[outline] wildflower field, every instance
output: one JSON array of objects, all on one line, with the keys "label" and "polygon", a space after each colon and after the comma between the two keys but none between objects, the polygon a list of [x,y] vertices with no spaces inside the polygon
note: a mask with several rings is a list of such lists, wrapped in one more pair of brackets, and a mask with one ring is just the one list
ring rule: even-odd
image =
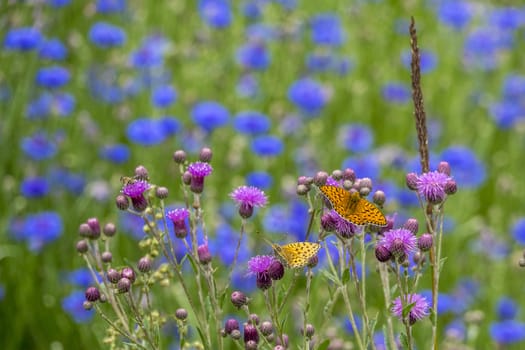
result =
[{"label": "wildflower field", "polygon": [[525,129],[525,7],[518,1],[500,2],[439,0],[411,1],[201,0],[197,1],[79,0],[0,1],[0,138],[2,233],[0,237],[0,349],[520,349],[525,346],[524,289],[525,243],[524,167]]}]

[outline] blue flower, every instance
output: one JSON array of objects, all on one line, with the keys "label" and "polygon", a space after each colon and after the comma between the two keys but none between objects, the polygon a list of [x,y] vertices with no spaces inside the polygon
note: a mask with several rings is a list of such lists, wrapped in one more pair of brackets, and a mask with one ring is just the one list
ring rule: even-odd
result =
[{"label": "blue flower", "polygon": [[34,252],[40,252],[44,245],[52,242],[62,235],[63,231],[63,224],[60,215],[55,212],[48,211],[50,212],[43,212],[35,214],[26,215],[23,230],[23,238],[26,242],[30,250]]},{"label": "blue flower", "polygon": [[343,162],[342,167],[343,169],[350,168],[354,170],[358,177],[368,177],[372,179],[378,179],[380,172],[380,165],[378,160],[376,157],[368,155],[361,155],[359,156],[353,156],[346,158]]},{"label": "blue flower", "polygon": [[23,138],[21,142],[21,147],[24,153],[29,157],[34,160],[38,161],[48,159],[52,157],[56,154],[57,150],[57,146],[54,141],[50,140],[43,132],[36,132],[31,136]]},{"label": "blue flower", "polygon": [[214,28],[224,28],[230,25],[232,18],[232,13],[229,2],[226,0],[199,0],[198,7],[199,14],[202,20],[208,25]]},{"label": "blue flower", "polygon": [[259,86],[258,81],[255,75],[249,73],[241,76],[238,81],[236,86],[236,90],[237,94],[241,97],[247,97],[249,98],[254,97],[258,94],[259,90]]},{"label": "blue flower", "polygon": [[46,0],[47,3],[53,7],[58,8],[63,7],[67,5],[72,1],[70,0]]},{"label": "blue flower", "polygon": [[502,101],[494,103],[489,106],[489,111],[491,116],[494,120],[497,126],[502,129],[505,130],[512,128],[525,114],[525,108],[517,103],[513,101]]},{"label": "blue flower", "polygon": [[236,60],[238,64],[247,69],[260,70],[265,70],[270,63],[270,55],[264,43],[260,42],[250,42],[238,48],[236,55]]},{"label": "blue flower", "polygon": [[254,135],[268,132],[271,126],[271,122],[269,118],[265,115],[259,112],[253,111],[244,111],[239,113],[235,116],[234,123],[234,129],[243,134]]},{"label": "blue flower", "polygon": [[118,12],[122,12],[127,9],[126,8],[126,0],[97,0],[96,7],[97,12],[100,13],[104,13],[106,14]]},{"label": "blue flower", "polygon": [[448,0],[440,3],[438,10],[438,17],[440,21],[448,25],[457,30],[463,29],[469,22],[473,14],[473,8],[471,4],[465,1],[458,1]]},{"label": "blue flower", "polygon": [[448,324],[445,328],[445,334],[447,338],[457,339],[461,341],[465,340],[466,332],[466,328],[465,324],[462,320],[458,319],[456,319]]},{"label": "blue flower", "polygon": [[315,16],[311,19],[312,39],[314,43],[322,45],[339,46],[344,43],[345,36],[339,18],[336,14],[328,13],[320,14]]},{"label": "blue flower", "polygon": [[409,101],[411,97],[411,93],[409,88],[403,83],[392,82],[384,85],[382,89],[382,95],[385,100],[389,102],[396,103],[405,103]]},{"label": "blue flower", "polygon": [[130,60],[131,65],[135,68],[141,69],[145,69],[161,65],[164,59],[162,51],[158,50],[154,45],[146,44],[131,53]]},{"label": "blue flower", "polygon": [[514,30],[518,28],[525,23],[525,18],[523,10],[518,8],[512,7],[502,7],[493,9],[489,16],[489,23],[495,27],[502,30]]},{"label": "blue flower", "polygon": [[506,76],[503,85],[502,91],[504,99],[520,98],[518,99],[525,97],[525,76],[521,75],[510,74]]},{"label": "blue flower", "polygon": [[259,19],[261,16],[262,11],[261,6],[261,5],[263,5],[256,1],[248,1],[243,4],[242,8],[242,12],[245,17],[249,19],[254,20]]},{"label": "blue flower", "polygon": [[61,87],[69,82],[70,78],[70,73],[66,68],[58,66],[52,66],[50,67],[40,68],[37,73],[36,78],[36,83],[40,86],[52,89]]},{"label": "blue flower", "polygon": [[[426,73],[430,72],[436,68],[437,64],[437,58],[435,54],[431,52],[423,49],[420,53],[420,65],[421,73]],[[410,51],[404,51],[401,55],[401,62],[405,68],[410,69],[411,67],[411,62],[412,56]]]},{"label": "blue flower", "polygon": [[315,81],[309,78],[304,78],[296,81],[291,85],[288,91],[288,99],[297,106],[301,111],[307,115],[314,115],[319,113],[325,105],[327,101],[327,96],[322,86]]},{"label": "blue flower", "polygon": [[[347,316],[344,321],[344,327],[347,332],[351,335],[354,335],[354,331],[355,332],[353,328],[349,318]],[[354,314],[354,319],[356,326],[358,332],[360,333],[362,329],[363,325],[363,324],[362,320],[360,316],[356,314]]]},{"label": "blue flower", "polygon": [[194,105],[191,113],[193,122],[202,128],[209,133],[210,132],[219,127],[223,126],[228,123],[229,117],[229,113],[227,109],[219,103],[211,101],[203,101]]},{"label": "blue flower", "polygon": [[73,318],[76,323],[87,323],[92,319],[95,314],[95,310],[93,309],[88,311],[84,309],[83,304],[85,300],[85,295],[84,291],[74,291],[74,292],[62,299],[62,308]]},{"label": "blue flower", "polygon": [[351,152],[360,153],[368,151],[372,146],[374,141],[374,137],[372,131],[367,125],[355,123],[342,126],[340,134],[339,133],[340,144],[344,145],[345,148]]},{"label": "blue flower", "polygon": [[499,31],[489,28],[481,27],[469,33],[465,40],[464,49],[464,55],[466,63],[476,68],[487,70],[490,70],[495,68],[498,62],[498,54],[500,50],[512,48],[513,44],[513,38],[512,33]]},{"label": "blue flower", "polygon": [[[91,273],[88,268],[80,268],[67,273],[65,278],[67,282],[77,287],[86,288],[94,284],[93,278]],[[99,279],[100,281],[100,276],[97,276]]]},{"label": "blue flower", "polygon": [[291,240],[299,240],[301,241],[305,239],[305,233],[307,229],[308,221],[308,207],[303,201],[293,200],[289,203],[285,204],[275,204],[269,207],[266,211],[263,221],[263,225],[265,232],[278,233],[286,232],[293,237]]},{"label": "blue flower", "polygon": [[156,107],[161,108],[167,108],[176,101],[177,97],[177,93],[174,87],[170,85],[164,85],[155,88],[152,92],[152,102]]},{"label": "blue flower", "polygon": [[516,241],[517,243],[521,245],[525,245],[525,217],[519,217],[514,223],[511,230],[513,237]]},{"label": "blue flower", "polygon": [[311,72],[327,72],[333,69],[336,61],[334,56],[330,53],[310,53],[306,58],[306,65],[307,69]]},{"label": "blue flower", "polygon": [[275,136],[269,135],[265,135],[263,136],[259,136],[253,139],[251,145],[251,150],[256,154],[260,156],[275,156],[280,154],[283,150],[284,146],[282,140]]},{"label": "blue flower", "polygon": [[92,43],[101,48],[109,48],[114,47],[121,46],[125,43],[126,39],[126,35],[122,28],[105,22],[98,22],[91,26],[89,33],[89,38]]},{"label": "blue flower", "polygon": [[112,144],[110,145],[106,145],[101,147],[99,154],[102,159],[108,160],[116,164],[122,164],[128,161],[130,155],[130,151],[128,146],[123,144]]},{"label": "blue flower", "polygon": [[491,323],[489,331],[491,337],[496,343],[501,344],[510,344],[523,341],[525,338],[525,325],[524,323],[512,320],[505,320],[507,321],[495,322]]},{"label": "blue flower", "polygon": [[43,36],[38,29],[30,27],[20,27],[18,28],[13,28],[9,30],[4,40],[4,46],[7,50],[22,51],[29,51],[39,47],[43,40]]},{"label": "blue flower", "polygon": [[67,57],[68,51],[66,47],[60,40],[55,38],[56,39],[49,39],[42,43],[39,50],[39,57],[44,59],[61,61]]},{"label": "blue flower", "polygon": [[500,297],[497,305],[496,310],[498,317],[498,319],[502,321],[507,320],[511,320],[515,318],[518,312],[519,307],[515,300],[508,297],[503,296]]},{"label": "blue flower", "polygon": [[169,116],[164,116],[158,120],[159,126],[164,133],[166,137],[168,137],[173,135],[177,133],[181,128],[181,123],[175,118],[177,117]]},{"label": "blue flower", "polygon": [[273,26],[263,22],[259,22],[252,24],[246,28],[246,36],[249,41],[253,43],[262,42],[268,42],[279,38],[279,30]]},{"label": "blue flower", "polygon": [[255,171],[248,174],[247,173],[246,179],[246,183],[248,186],[252,186],[257,187],[262,189],[266,189],[270,188],[273,183],[273,177],[269,174],[266,172],[259,171]]},{"label": "blue flower", "polygon": [[68,116],[73,112],[76,103],[75,99],[71,94],[62,92],[56,92],[50,93],[46,91],[42,93],[36,98],[27,104],[25,114],[28,119],[43,119],[53,114],[60,116]]},{"label": "blue flower", "polygon": [[451,146],[443,151],[440,158],[442,160],[448,162],[452,171],[452,176],[457,183],[458,187],[475,188],[481,185],[486,180],[486,171],[484,165],[469,148],[462,146]]},{"label": "blue flower", "polygon": [[[235,230],[228,224],[223,223],[218,225],[216,229],[216,237],[208,242],[211,250],[217,253],[221,261],[227,266],[232,265],[235,249],[223,249],[224,245],[224,242],[231,242],[232,245],[236,245],[238,240],[241,234]],[[238,263],[241,262],[247,261],[251,254],[248,243],[246,245],[247,238],[244,234],[240,247],[238,259]]]},{"label": "blue flower", "polygon": [[146,146],[150,146],[159,144],[164,141],[166,135],[160,124],[156,120],[148,118],[140,118],[131,122],[128,126],[126,132],[128,139],[132,142],[141,145]]},{"label": "blue flower", "polygon": [[29,198],[37,198],[45,196],[49,193],[49,183],[44,177],[40,177],[36,176],[37,177],[33,177],[25,178],[21,184],[20,191],[24,197]]}]

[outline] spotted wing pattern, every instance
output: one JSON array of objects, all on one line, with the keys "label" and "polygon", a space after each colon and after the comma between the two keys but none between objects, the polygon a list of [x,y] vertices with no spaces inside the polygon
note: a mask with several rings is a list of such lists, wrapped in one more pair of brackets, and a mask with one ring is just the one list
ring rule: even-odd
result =
[{"label": "spotted wing pattern", "polygon": [[387,224],[385,216],[381,212],[374,204],[361,197],[357,192],[349,192],[342,188],[328,185],[324,185],[319,187],[321,191],[329,201],[331,204],[333,209],[344,219],[358,226],[366,225],[385,226]]},{"label": "spotted wing pattern", "polygon": [[288,267],[295,268],[300,268],[306,266],[312,257],[316,256],[321,247],[321,243],[311,242],[295,242],[280,246],[276,244],[271,244],[275,252],[283,261]]}]

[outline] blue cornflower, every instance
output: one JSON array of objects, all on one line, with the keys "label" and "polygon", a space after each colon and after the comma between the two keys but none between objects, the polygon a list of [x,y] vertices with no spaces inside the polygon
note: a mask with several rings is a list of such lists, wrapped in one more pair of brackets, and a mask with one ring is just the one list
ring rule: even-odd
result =
[{"label": "blue cornflower", "polygon": [[486,172],[484,164],[480,161],[472,150],[463,146],[451,146],[443,151],[440,158],[444,161],[448,162],[453,172],[454,179],[459,187],[471,188],[475,188],[481,185],[486,180]]},{"label": "blue cornflower", "polygon": [[525,217],[519,217],[514,223],[511,230],[513,237],[516,241],[517,243],[521,245],[525,245]]},{"label": "blue cornflower", "polygon": [[181,124],[177,118],[173,116],[164,116],[158,120],[159,126],[164,133],[166,137],[172,136],[173,135],[178,132],[181,128]]},{"label": "blue cornflower", "polygon": [[247,27],[246,32],[246,36],[249,41],[254,43],[259,42],[266,42],[274,40],[279,37],[279,29],[269,24],[262,22],[257,22]]},{"label": "blue cornflower", "polygon": [[525,114],[525,108],[517,103],[513,101],[504,101],[506,100],[494,103],[489,106],[489,112],[498,127],[505,130],[512,128]]},{"label": "blue cornflower", "polygon": [[62,308],[73,318],[76,323],[84,323],[88,322],[92,319],[95,314],[95,310],[85,310],[83,306],[85,299],[85,295],[84,291],[74,291],[74,292],[62,299]]},{"label": "blue cornflower", "polygon": [[153,67],[158,66],[162,64],[164,59],[162,51],[159,50],[152,45],[146,44],[131,53],[130,57],[130,61],[131,65],[135,68],[142,69],[147,69]]},{"label": "blue cornflower", "polygon": [[265,70],[269,65],[271,60],[269,51],[267,50],[266,45],[262,42],[248,42],[239,48],[236,53],[236,60],[238,64],[247,69],[260,70]]},{"label": "blue cornflower", "polygon": [[[426,73],[430,72],[436,68],[437,64],[437,56],[431,52],[423,49],[420,53],[420,65],[421,73]],[[405,68],[410,69],[412,56],[410,51],[406,50],[401,55],[401,62]]]},{"label": "blue cornflower", "polygon": [[128,146],[123,144],[112,144],[106,145],[100,148],[99,154],[101,158],[112,162],[116,164],[122,164],[128,161],[131,153]]},{"label": "blue cornflower", "polygon": [[49,182],[43,177],[34,176],[34,177],[25,178],[21,184],[20,191],[22,195],[28,198],[37,198],[45,196],[49,193]]},{"label": "blue cornflower", "polygon": [[334,55],[330,53],[310,53],[306,58],[305,64],[307,68],[310,72],[327,72],[333,69],[336,61]]},{"label": "blue cornflower", "polygon": [[382,95],[385,100],[389,102],[396,103],[405,103],[409,101],[411,97],[411,93],[410,90],[406,84],[394,82],[385,84],[382,88]]},{"label": "blue cornflower", "polygon": [[29,249],[34,252],[39,252],[45,244],[49,243],[57,239],[63,232],[63,224],[60,215],[55,212],[48,211],[50,212],[43,212],[26,216],[23,231],[24,229],[24,240],[26,240]]},{"label": "blue cornflower", "polygon": [[504,30],[514,30],[518,28],[525,23],[525,16],[523,10],[519,8],[513,7],[503,7],[499,8],[494,8],[489,15],[489,23],[493,26],[499,29]]},{"label": "blue cornflower", "polygon": [[37,132],[32,135],[28,137],[23,138],[21,142],[21,147],[25,154],[32,159],[38,161],[48,159],[52,157],[56,154],[57,150],[57,146],[55,142],[49,139],[47,135],[42,132]]},{"label": "blue cornflower", "polygon": [[[354,335],[355,330],[353,328],[349,318],[347,316],[344,321],[344,327],[347,332],[351,335]],[[361,317],[359,315],[355,314],[353,315],[356,326],[358,332],[361,332],[363,326],[363,322]]]},{"label": "blue cornflower", "polygon": [[339,18],[336,14],[328,13],[323,14],[319,14],[315,16],[311,19],[312,41],[317,44],[323,45],[338,46],[343,45],[345,37],[341,23]]},{"label": "blue cornflower", "polygon": [[109,13],[122,12],[127,9],[125,8],[127,7],[126,0],[97,0],[96,5],[96,9],[98,13],[104,13],[108,14]]},{"label": "blue cornflower", "polygon": [[208,25],[214,28],[224,28],[230,25],[232,18],[232,13],[229,2],[226,0],[199,0],[198,7],[199,14],[202,20]]},{"label": "blue cornflower", "polygon": [[369,150],[372,146],[374,141],[374,137],[370,127],[363,124],[356,123],[342,126],[341,130],[339,134],[339,143],[343,145],[348,150],[352,152],[359,153],[365,152]]},{"label": "blue cornflower", "polygon": [[367,177],[373,179],[378,178],[380,173],[380,165],[377,157],[366,155],[361,155],[357,156],[352,156],[344,159],[342,166],[343,169],[350,168],[354,170],[358,174],[362,177]]},{"label": "blue cornflower", "polygon": [[28,119],[43,119],[53,114],[64,117],[69,115],[74,111],[76,101],[72,94],[54,91],[51,93],[46,91],[41,93],[38,97],[28,103],[25,113]]},{"label": "blue cornflower", "polygon": [[266,189],[270,187],[273,183],[273,179],[271,175],[266,172],[258,171],[257,171],[249,173],[246,177],[246,181],[247,185],[252,186],[254,186],[262,189]]},{"label": "blue cornflower", "polygon": [[242,8],[242,12],[245,17],[251,20],[255,20],[260,18],[262,13],[262,9],[261,8],[262,4],[256,1],[248,1],[243,4]]},{"label": "blue cornflower", "polygon": [[290,87],[288,91],[288,97],[291,102],[295,104],[297,108],[307,115],[314,115],[319,113],[325,105],[327,101],[327,95],[322,85],[310,78],[303,78],[294,82]]},{"label": "blue cornflower", "polygon": [[241,76],[238,81],[236,87],[236,93],[241,97],[247,97],[249,98],[254,97],[258,94],[259,90],[259,86],[257,78],[254,74],[247,73]]},{"label": "blue cornflower", "polygon": [[496,310],[498,317],[498,319],[502,321],[507,320],[511,320],[515,318],[517,314],[519,309],[518,305],[514,299],[507,297],[503,296],[499,298]]},{"label": "blue cornflower", "polygon": [[474,7],[468,2],[464,1],[458,1],[448,0],[440,3],[438,9],[438,17],[440,21],[448,25],[457,30],[463,29],[469,22],[473,14]]},{"label": "blue cornflower", "polygon": [[62,179],[61,184],[68,191],[73,194],[78,195],[82,194],[86,185],[86,179],[84,175],[80,173],[75,173],[67,171]]},{"label": "blue cornflower", "polygon": [[244,111],[239,113],[235,116],[234,123],[234,129],[243,134],[254,135],[268,132],[270,128],[271,124],[270,120],[266,115],[256,111]]},{"label": "blue cornflower", "polygon": [[159,144],[165,140],[165,133],[158,121],[153,119],[147,118],[142,118],[132,121],[128,126],[126,132],[128,139],[132,142],[141,145],[146,146],[150,146]]},{"label": "blue cornflower", "polygon": [[164,85],[155,88],[152,92],[152,97],[151,95],[152,102],[156,107],[163,108],[167,108],[176,101],[177,97],[177,92],[173,86],[169,85]]},{"label": "blue cornflower", "polygon": [[67,5],[72,1],[70,0],[46,0],[47,3],[53,7],[58,8],[63,7]]},{"label": "blue cornflower", "polygon": [[523,341],[525,338],[525,325],[524,323],[512,320],[506,320],[499,322],[492,322],[490,326],[489,331],[491,337],[496,343],[501,344],[510,344]]},{"label": "blue cornflower", "polygon": [[43,37],[41,33],[38,29],[30,27],[19,27],[10,29],[5,37],[4,42],[4,48],[8,50],[23,51],[29,51],[38,48],[41,44],[43,40]]},{"label": "blue cornflower", "polygon": [[126,39],[126,35],[123,29],[117,26],[104,22],[97,22],[90,28],[89,33],[89,39],[92,43],[101,48],[108,48],[121,46],[125,43]]},{"label": "blue cornflower", "polygon": [[481,27],[469,33],[465,40],[464,49],[464,58],[466,63],[474,67],[486,70],[490,70],[495,68],[498,62],[498,54],[500,50],[512,47],[513,43],[513,38],[510,32],[506,32],[496,31],[492,28]]},{"label": "blue cornflower", "polygon": [[226,124],[227,124],[230,116],[228,111],[225,107],[220,104],[216,102],[210,101],[203,101],[194,105],[191,113],[193,122],[208,132],[212,132],[213,130]]},{"label": "blue cornflower", "polygon": [[67,68],[57,66],[48,67],[40,68],[37,73],[36,78],[36,83],[40,86],[52,89],[59,88],[68,83],[70,79],[70,74]]},{"label": "blue cornflower", "polygon": [[513,74],[508,74],[503,83],[502,93],[504,98],[510,98],[508,99],[517,98],[521,98],[525,97],[525,76]]},{"label": "blue cornflower", "polygon": [[39,50],[39,57],[44,59],[55,60],[59,61],[63,60],[67,57],[68,51],[65,45],[58,39],[54,38],[55,39],[49,39],[42,43]]},{"label": "blue cornflower", "polygon": [[259,136],[253,139],[251,145],[251,150],[256,154],[260,156],[274,156],[278,155],[283,152],[284,146],[282,140],[275,136],[269,135],[262,135],[264,136]]},{"label": "blue cornflower", "polygon": [[[71,284],[77,287],[86,288],[94,283],[92,275],[88,268],[80,268],[69,272],[66,276],[66,281]],[[101,281],[100,276],[96,277]]]}]

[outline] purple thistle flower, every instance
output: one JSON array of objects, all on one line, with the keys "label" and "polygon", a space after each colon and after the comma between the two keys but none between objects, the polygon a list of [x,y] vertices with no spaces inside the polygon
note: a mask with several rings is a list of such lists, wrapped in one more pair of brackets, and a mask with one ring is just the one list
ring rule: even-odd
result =
[{"label": "purple thistle flower", "polygon": [[178,209],[171,210],[167,212],[166,217],[171,220],[174,226],[174,231],[175,235],[179,238],[183,238],[187,236],[188,231],[186,225],[186,219],[189,218],[190,214],[188,210],[184,208],[176,208]]},{"label": "purple thistle flower", "polygon": [[328,213],[334,218],[335,224],[335,231],[340,234],[343,238],[351,238],[357,233],[361,231],[361,227],[357,226],[350,222],[342,218],[335,210],[332,210]]},{"label": "purple thistle flower", "polygon": [[418,294],[410,294],[403,298],[403,303],[401,297],[398,297],[394,300],[393,305],[391,310],[394,316],[398,317],[403,322],[403,309],[412,304],[412,305],[408,314],[408,322],[412,325],[417,321],[429,315],[429,305],[425,297]]},{"label": "purple thistle flower", "polygon": [[148,204],[147,199],[142,194],[150,188],[150,184],[145,181],[138,181],[126,185],[122,188],[121,193],[122,193],[130,198],[132,202],[134,209],[138,211],[142,211],[146,208]]},{"label": "purple thistle flower", "polygon": [[263,207],[268,203],[267,197],[263,191],[256,187],[250,186],[240,186],[230,193],[230,197],[236,202],[239,207],[239,214],[244,218],[248,218],[252,216],[254,207]]},{"label": "purple thistle flower", "polygon": [[202,193],[204,181],[205,177],[211,174],[213,169],[210,164],[203,162],[198,161],[190,164],[187,169],[191,176],[190,188],[192,192],[197,193]]},{"label": "purple thistle flower", "polygon": [[417,243],[417,239],[415,235],[409,230],[404,228],[394,229],[385,232],[384,235],[378,243],[378,245],[382,245],[386,247],[392,254],[398,257],[408,256],[412,252],[416,250]]},{"label": "purple thistle flower", "polygon": [[435,171],[431,171],[418,176],[416,184],[417,190],[420,195],[425,198],[425,200],[433,204],[439,204],[445,199],[446,195],[445,191],[445,187],[448,182],[452,180],[449,176],[443,173]]},{"label": "purple thistle flower", "polygon": [[248,262],[248,270],[249,270],[248,274],[250,275],[257,274],[265,272],[267,272],[270,266],[273,262],[275,260],[274,256],[268,255],[257,255],[259,256],[252,257]]}]

